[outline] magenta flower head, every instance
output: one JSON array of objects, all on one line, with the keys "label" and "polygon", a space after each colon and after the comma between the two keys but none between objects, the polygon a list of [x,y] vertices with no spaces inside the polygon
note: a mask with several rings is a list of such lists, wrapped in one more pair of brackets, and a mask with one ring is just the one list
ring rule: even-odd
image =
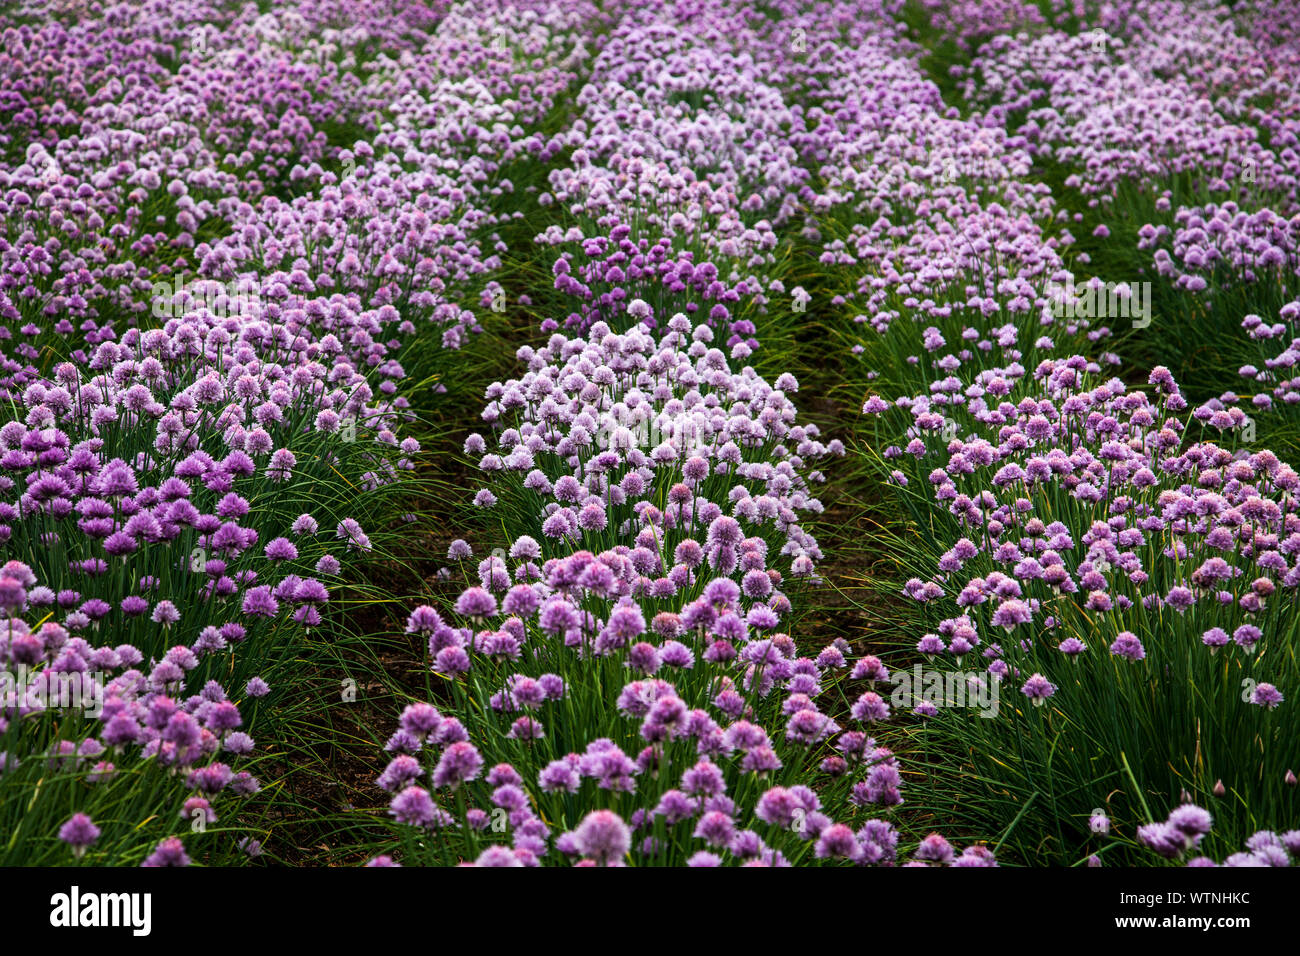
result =
[{"label": "magenta flower head", "polygon": [[420,827],[431,827],[438,821],[438,810],[428,791],[418,786],[412,785],[402,790],[391,800],[389,813],[399,822]]},{"label": "magenta flower head", "polygon": [[268,559],[274,561],[295,560],[298,556],[298,551],[295,545],[288,539],[284,537],[277,537],[265,546],[265,553]]},{"label": "magenta flower head", "polygon": [[623,857],[631,846],[631,831],[619,815],[609,810],[597,810],[587,815],[573,832],[573,838],[578,849],[586,857],[601,865],[609,866]]},{"label": "magenta flower head", "polygon": [[275,617],[279,611],[279,605],[272,593],[272,588],[265,586],[259,586],[251,589],[245,594],[242,604],[242,610],[247,616]]},{"label": "magenta flower head", "polygon": [[1032,614],[1028,605],[1023,601],[1016,599],[1011,599],[1003,602],[993,614],[992,621],[994,625],[1003,627],[1009,632],[1019,625],[1032,621]]},{"label": "magenta flower head", "polygon": [[1212,655],[1217,653],[1219,649],[1226,645],[1229,641],[1229,635],[1222,629],[1217,627],[1213,627],[1204,632],[1202,636],[1202,643],[1210,649]]},{"label": "magenta flower head", "polygon": [[1040,673],[1034,673],[1024,684],[1021,689],[1035,706],[1040,706],[1056,692],[1056,687]]},{"label": "magenta flower head", "polygon": [[890,715],[890,709],[881,696],[873,691],[868,691],[860,695],[851,708],[851,714],[855,720],[866,722],[874,722],[888,719]]},{"label": "magenta flower head", "polygon": [[661,665],[661,657],[657,648],[647,642],[639,642],[631,647],[628,652],[627,665],[631,668],[647,675],[651,675],[657,672]]},{"label": "magenta flower head", "polygon": [[1210,813],[1202,808],[1191,804],[1184,804],[1173,810],[1166,821],[1168,825],[1183,835],[1189,848],[1196,846],[1206,834],[1210,832],[1213,820]]},{"label": "magenta flower head", "polygon": [[336,527],[336,536],[346,541],[348,550],[370,551],[372,546],[370,540],[356,520],[351,518],[346,518]]},{"label": "magenta flower head", "polygon": [[1253,650],[1255,646],[1262,638],[1262,633],[1260,629],[1252,625],[1240,625],[1233,633],[1233,639],[1236,644],[1249,651]]},{"label": "magenta flower head", "polygon": [[851,678],[855,680],[864,679],[873,684],[877,681],[888,680],[889,672],[877,656],[868,655],[856,662],[851,672]]},{"label": "magenta flower head", "polygon": [[969,868],[993,868],[998,866],[993,851],[984,846],[976,845],[965,849],[950,865],[954,867]]},{"label": "magenta flower head", "polygon": [[76,813],[66,822],[62,826],[59,831],[59,838],[70,846],[75,857],[81,858],[89,847],[99,838],[101,831],[92,821],[89,816],[83,813]]},{"label": "magenta flower head", "polygon": [[181,867],[190,865],[190,860],[185,851],[182,842],[178,837],[173,836],[164,839],[158,844],[153,853],[146,858],[140,866],[144,867]]},{"label": "magenta flower head", "polygon": [[8,612],[17,612],[26,604],[28,597],[27,592],[21,581],[14,577],[6,575],[0,577],[0,608]]},{"label": "magenta flower head", "polygon": [[524,867],[523,863],[513,850],[507,847],[498,845],[494,845],[484,850],[475,861],[474,866],[479,867]]},{"label": "magenta flower head", "polygon": [[1071,659],[1077,661],[1079,655],[1086,651],[1086,644],[1082,641],[1074,637],[1069,637],[1062,641],[1058,647],[1061,652],[1065,654]]},{"label": "magenta flower head", "polygon": [[844,824],[832,824],[821,831],[818,837],[815,852],[816,857],[820,859],[828,858],[857,859],[863,852],[852,829]]},{"label": "magenta flower head", "polygon": [[444,752],[434,772],[432,781],[435,788],[449,787],[454,789],[464,782],[473,780],[477,778],[483,766],[483,760],[477,749],[467,741],[459,741],[450,745]]},{"label": "magenta flower head", "polygon": [[937,833],[931,833],[921,841],[914,855],[914,859],[943,864],[951,863],[956,852],[947,840]]},{"label": "magenta flower head", "polygon": [[1283,702],[1284,698],[1280,691],[1271,683],[1261,682],[1253,690],[1250,697],[1250,703],[1271,710],[1275,708]]},{"label": "magenta flower head", "polygon": [[734,832],[734,826],[731,817],[720,811],[709,811],[702,815],[693,833],[694,837],[704,840],[712,846],[717,847],[724,847],[729,843]]},{"label": "magenta flower head", "polygon": [[1131,661],[1137,661],[1145,658],[1145,651],[1141,642],[1132,632],[1122,631],[1118,635],[1110,647],[1111,654],[1116,656],[1125,658]]},{"label": "magenta flower head", "polygon": [[462,593],[457,600],[455,607],[456,612],[462,616],[478,622],[495,615],[498,609],[496,599],[492,594],[480,587],[471,587]]},{"label": "magenta flower head", "polygon": [[796,814],[805,810],[794,794],[785,787],[773,787],[761,795],[755,808],[755,815],[764,822],[776,827],[787,828],[794,821]]},{"label": "magenta flower head", "polygon": [[1139,827],[1137,833],[1139,842],[1151,849],[1161,856],[1172,859],[1180,855],[1187,848],[1187,841],[1183,834],[1174,827],[1167,823],[1158,822]]}]

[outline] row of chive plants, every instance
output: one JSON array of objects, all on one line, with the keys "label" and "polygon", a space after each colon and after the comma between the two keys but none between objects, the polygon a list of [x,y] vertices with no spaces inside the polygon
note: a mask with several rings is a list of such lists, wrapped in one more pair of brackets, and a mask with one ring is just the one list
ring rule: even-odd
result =
[{"label": "row of chive plants", "polygon": [[[0,142],[0,283],[6,411],[0,430],[4,702],[0,715],[0,859],[10,863],[179,864],[261,856],[270,825],[264,804],[248,808],[265,766],[274,800],[287,801],[283,776],[318,692],[352,638],[329,601],[365,583],[363,559],[373,557],[399,504],[409,499],[420,442],[400,434],[412,416],[401,358],[407,346],[431,339],[451,351],[481,329],[470,302],[500,261],[495,233],[508,218],[503,164],[547,147],[533,131],[585,55],[581,41],[548,43],[572,24],[549,7],[504,7],[487,19],[455,7],[431,17],[419,3],[372,11],[344,1],[264,14],[235,3],[177,3],[125,21],[111,16],[64,24],[24,5],[0,18],[7,61],[4,141]],[[416,135],[428,114],[457,118],[434,139]],[[68,94],[54,103],[39,93],[55,82]]]},{"label": "row of chive plants", "polygon": [[[776,89],[753,80],[750,51],[782,61],[785,39],[771,31],[730,33],[725,15],[745,5],[718,4],[668,22],[635,8],[622,12],[577,98],[585,122],[567,134],[573,151],[541,201],[564,203],[568,217],[537,237],[540,248],[555,247],[553,312],[543,318],[544,345],[517,350],[525,373],[487,388],[482,416],[492,435],[470,434],[463,453],[487,480],[472,496],[502,534],[502,547],[477,563],[477,580],[446,603],[413,609],[406,630],[427,642],[428,688],[401,716],[379,784],[389,791],[394,837],[371,865],[930,865],[992,865],[992,849],[978,842],[959,852],[939,833],[918,839],[889,816],[903,800],[899,759],[869,735],[891,712],[877,685],[888,673],[875,655],[853,657],[845,640],[809,650],[796,641],[798,607],[823,555],[801,518],[819,512],[817,460],[845,450],[797,422],[794,375],[764,379],[751,363],[783,342],[773,299],[782,292],[774,226],[794,217],[803,173],[796,163],[775,177],[763,165],[794,160],[781,127],[798,120]],[[472,546],[456,540],[448,556],[465,562]],[[726,123],[701,122],[708,106],[727,114]]]},{"label": "row of chive plants", "polygon": [[[1217,402],[1193,408],[1168,370],[1159,366],[1137,381],[1116,353],[1094,353],[1124,319],[1077,307],[1089,288],[1069,271],[1089,265],[1067,228],[1083,217],[1058,206],[1026,143],[977,113],[964,119],[943,102],[940,88],[912,67],[912,101],[902,107],[843,89],[835,99],[882,118],[836,130],[842,165],[828,166],[824,178],[836,188],[838,234],[826,247],[827,262],[844,266],[845,301],[869,330],[853,337],[863,359],[864,451],[911,520],[895,541],[916,631],[904,638],[945,680],[946,693],[916,698],[917,737],[935,749],[964,755],[964,775],[940,777],[931,799],[963,821],[992,830],[1024,861],[1071,864],[1149,862],[1151,850],[1177,861],[1198,845],[1237,864],[1258,865],[1276,846],[1283,862],[1295,848],[1297,744],[1284,696],[1297,680],[1293,557],[1297,549],[1296,472],[1274,454],[1243,442],[1246,414]],[[1024,53],[1020,41],[982,42],[1004,29],[967,10],[971,47]],[[880,187],[882,145],[897,153],[889,192]],[[1138,276],[1127,276],[1119,297],[1138,294]],[[862,49],[845,55],[878,62],[881,53]],[[1211,816],[1220,824],[1208,843]]]}]

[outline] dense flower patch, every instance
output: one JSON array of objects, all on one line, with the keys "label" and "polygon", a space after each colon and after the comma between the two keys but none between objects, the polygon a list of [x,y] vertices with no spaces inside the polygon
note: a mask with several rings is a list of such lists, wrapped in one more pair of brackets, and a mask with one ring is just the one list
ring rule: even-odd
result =
[{"label": "dense flower patch", "polygon": [[[54,816],[78,810],[62,841],[107,862],[144,858],[143,815],[198,833],[219,819],[208,801],[229,788],[257,789],[220,761],[255,748],[247,732],[260,698],[285,690],[262,680],[262,670],[294,653],[295,636],[322,626],[332,590],[373,544],[361,521],[370,497],[411,469],[420,442],[401,433],[410,399],[400,393],[402,342],[433,326],[445,347],[458,347],[476,320],[461,304],[476,277],[494,268],[492,195],[510,188],[495,176],[514,152],[546,148],[519,124],[535,125],[567,78],[555,50],[518,65],[508,45],[483,50],[495,23],[450,16],[439,44],[413,44],[411,32],[433,23],[380,21],[388,51],[356,73],[356,47],[339,63],[327,54],[333,42],[292,11],[250,19],[230,8],[180,9],[152,10],[171,25],[140,40],[109,17],[76,25],[4,25],[7,62],[25,61],[6,104],[23,136],[5,142],[1,295],[8,415],[2,428],[0,538],[18,561],[6,568],[6,694],[0,728],[4,814],[24,863],[56,857]],[[53,60],[37,55],[46,46],[86,60],[119,62],[132,81],[74,74],[60,116],[27,104]],[[411,134],[431,111],[458,125],[463,155],[422,153]],[[499,32],[506,42],[544,47],[555,12],[514,17]],[[314,125],[347,121],[375,135],[338,149]],[[76,703],[44,707],[51,679],[66,673],[82,683]],[[388,59],[414,50],[425,59],[394,78]],[[321,25],[356,12],[344,4],[311,11]],[[151,861],[181,862],[185,853],[160,850]],[[535,95],[506,98],[526,77]],[[23,809],[37,790],[40,810]]]}]

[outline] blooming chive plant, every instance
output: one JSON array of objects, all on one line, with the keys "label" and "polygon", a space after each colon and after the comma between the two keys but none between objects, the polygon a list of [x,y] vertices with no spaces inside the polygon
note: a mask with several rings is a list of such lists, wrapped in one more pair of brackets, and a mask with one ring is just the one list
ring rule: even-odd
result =
[{"label": "blooming chive plant", "polygon": [[[233,5],[193,4],[154,10],[124,26],[109,18],[72,26],[4,21],[6,76],[0,239],[1,386],[9,408],[0,427],[0,542],[17,560],[5,565],[0,801],[12,862],[56,861],[66,853],[98,862],[186,863],[181,837],[215,853],[207,826],[226,823],[226,797],[257,791],[255,778],[230,766],[257,757],[252,731],[264,698],[293,690],[263,679],[327,621],[331,592],[374,547],[363,521],[412,468],[421,443],[400,433],[409,416],[400,346],[428,327],[444,347],[457,348],[478,323],[458,300],[499,262],[490,247],[502,162],[546,149],[544,140],[519,128],[537,121],[583,55],[581,42],[522,66],[508,47],[493,50],[487,72],[475,61],[494,23],[448,16],[437,44],[426,46],[427,30],[439,24],[417,5],[373,26],[388,56],[420,51],[421,61],[399,76],[356,63],[359,36],[319,29],[357,5],[331,2],[313,11],[315,26],[291,11],[253,18]],[[481,111],[459,164],[421,151],[409,131],[448,107],[462,119]],[[538,50],[563,22],[554,12],[530,12],[504,32],[513,43]],[[40,96],[55,61],[72,57],[66,95],[55,108]],[[321,125],[347,122],[364,137],[333,146]],[[537,82],[528,96],[489,106],[524,77]],[[431,92],[420,73],[462,77]],[[79,134],[47,137],[71,124]]]},{"label": "blooming chive plant", "polygon": [[[529,866],[558,861],[589,865],[788,865],[819,862],[890,864],[900,861],[897,829],[879,813],[903,802],[897,759],[868,733],[888,712],[869,689],[850,699],[857,675],[838,644],[804,657],[782,623],[793,607],[783,585],[812,575],[821,551],[797,522],[799,510],[817,510],[802,473],[806,460],[844,450],[817,442],[814,429],[795,425],[790,399],[752,374],[732,374],[708,327],[677,315],[659,340],[639,328],[617,335],[598,321],[584,340],[554,335],[544,349],[521,351],[531,370],[523,379],[489,388],[484,418],[498,430],[496,453],[475,433],[465,444],[494,482],[489,505],[517,534],[505,559],[487,558],[478,567],[480,583],[461,592],[447,620],[430,605],[414,610],[406,629],[428,640],[428,658],[443,705],[412,703],[385,748],[393,756],[377,783],[393,794],[388,810],[400,827],[406,859],[485,866]],[[915,864],[994,865],[988,849],[975,845],[960,854],[936,833],[913,851]]]}]

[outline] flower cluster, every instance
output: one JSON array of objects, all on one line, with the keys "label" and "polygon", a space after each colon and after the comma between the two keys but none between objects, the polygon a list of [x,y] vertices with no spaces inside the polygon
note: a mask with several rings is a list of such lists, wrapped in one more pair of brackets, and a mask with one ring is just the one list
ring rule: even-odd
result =
[{"label": "flower cluster", "polygon": [[[14,795],[67,787],[79,780],[78,809],[58,830],[57,835],[80,858],[94,845],[132,844],[135,825],[115,821],[107,835],[92,819],[113,816],[112,807],[126,795],[147,788],[153,808],[185,826],[201,830],[218,819],[217,809],[258,791],[259,782],[247,771],[232,768],[254,751],[254,739],[244,730],[245,718],[268,689],[258,678],[230,691],[217,679],[227,669],[213,669],[214,650],[245,638],[237,624],[213,629],[208,646],[175,644],[164,652],[157,638],[118,643],[94,643],[100,620],[114,611],[105,601],[91,598],[57,624],[50,609],[75,606],[80,597],[74,591],[52,592],[26,565],[11,560],[0,570],[0,795],[14,833],[26,834],[28,855],[52,834],[39,832],[47,807]],[[175,620],[176,607],[164,599],[154,606],[152,618],[165,632]],[[119,638],[139,633],[129,626],[112,626]],[[131,614],[144,616],[150,605],[139,598]],[[34,617],[45,619],[37,626],[27,621]]]},{"label": "flower cluster", "polygon": [[[1056,813],[1084,821],[1114,782],[1174,795],[1189,787],[1208,800],[1226,778],[1258,816],[1225,806],[1220,820],[1233,838],[1259,818],[1288,822],[1278,782],[1300,756],[1280,717],[1300,677],[1292,659],[1300,520],[1295,469],[1254,442],[1254,426],[1234,393],[1194,406],[1164,366],[1156,366],[1141,388],[1116,354],[1091,354],[1110,329],[1077,310],[1081,296],[1059,291],[1089,256],[1046,230],[1072,211],[1048,189],[1036,206],[1023,202],[1024,226],[990,263],[972,255],[944,272],[930,255],[915,255],[915,273],[896,277],[888,265],[862,279],[888,304],[890,281],[906,280],[905,313],[924,321],[913,331],[878,311],[860,348],[888,361],[863,407],[880,473],[921,534],[908,553],[914,575],[901,590],[915,606],[916,653],[944,668],[977,666],[984,686],[1007,685],[1027,706],[986,721],[921,705],[916,712],[940,733],[957,734],[978,765],[1024,799],[1044,772],[1080,783],[1077,805],[1057,804]],[[1266,143],[1255,132],[1260,75],[1249,71],[1241,81],[1219,62],[1278,65],[1275,54],[1241,38],[1224,12],[1172,3],[1114,5],[1101,13],[1098,28],[1034,28],[1019,36],[972,16],[962,34],[974,52],[962,93],[981,113],[950,121],[949,142],[960,142],[963,121],[1014,161],[1008,202],[1028,169],[1055,171],[1103,218],[1124,208],[1130,186],[1191,176],[1191,201],[1174,211],[1167,195],[1153,205],[1169,220],[1137,229],[1138,244],[1155,251],[1156,274],[1191,295],[1206,289],[1210,265],[1246,284],[1272,274],[1283,289],[1296,269],[1289,207],[1244,209],[1223,193],[1248,168],[1258,197],[1294,196],[1296,156],[1284,123]],[[1256,409],[1293,402],[1289,349],[1239,373],[1273,388],[1252,403]],[[919,216],[952,187],[914,162],[903,180]],[[882,256],[901,204],[883,195],[860,227]],[[1251,340],[1288,339],[1294,305],[1283,305],[1280,324],[1252,313],[1241,322]],[[1228,745],[1207,755],[1194,728],[1215,724],[1230,738],[1258,740],[1255,756]],[[1079,288],[1125,306],[1136,287],[1095,278]],[[929,119],[890,141],[895,150],[923,158]],[[1167,237],[1189,270],[1181,273],[1156,245]],[[979,283],[997,283],[984,317],[979,315]],[[1020,767],[992,767],[995,753],[1020,753]],[[1132,822],[1143,810],[1130,796],[1118,815]],[[861,255],[829,257],[853,276]],[[869,157],[880,153],[868,131],[858,134]],[[1104,223],[1093,234],[1100,249],[1108,239]]]},{"label": "flower cluster", "polygon": [[[1211,831],[1213,821],[1210,813],[1197,805],[1186,803],[1174,809],[1165,821],[1148,824],[1138,830],[1138,840],[1146,848],[1167,859],[1182,859],[1201,846],[1202,842]],[[1232,854],[1219,863],[1204,854],[1186,860],[1187,867],[1289,867],[1300,855],[1300,830],[1292,830],[1279,834],[1266,829],[1255,833],[1245,841],[1246,850]]]},{"label": "flower cluster", "polygon": [[[0,102],[0,371],[0,544],[27,563],[4,578],[6,630],[0,661],[20,670],[0,713],[5,809],[41,805],[21,818],[38,846],[51,845],[73,809],[63,842],[105,861],[140,861],[145,818],[168,828],[217,819],[206,802],[228,788],[217,755],[250,752],[253,716],[274,734],[276,713],[254,714],[285,647],[326,625],[332,588],[375,547],[369,517],[414,463],[420,442],[400,434],[411,416],[402,348],[430,329],[450,349],[479,327],[470,304],[500,259],[508,164],[557,149],[538,130],[589,54],[577,25],[594,10],[523,4],[498,7],[489,17],[402,1],[379,8],[349,0],[270,10],[216,2],[149,3],[67,25],[26,3],[0,14],[4,69]],[[196,789],[190,799],[170,787],[134,784],[151,795],[139,820],[105,825],[139,767],[162,767]],[[103,709],[100,727],[34,704],[67,674]],[[70,780],[125,782],[82,790],[39,783],[48,758]],[[153,861],[185,862],[180,844],[159,846]],[[131,774],[98,759],[121,747]]]},{"label": "flower cluster", "polygon": [[[885,809],[903,802],[897,758],[862,729],[888,716],[868,690],[846,713],[836,714],[829,690],[852,681],[843,641],[804,657],[781,623],[793,610],[785,583],[811,574],[820,550],[797,522],[797,512],[818,506],[807,490],[806,462],[844,449],[817,441],[814,427],[794,425],[793,376],[771,387],[748,368],[732,374],[708,327],[677,315],[659,340],[638,327],[618,335],[598,321],[584,340],[554,335],[545,348],[520,351],[530,370],[522,379],[490,387],[484,417],[498,432],[496,451],[475,434],[465,444],[494,482],[477,495],[516,535],[505,555],[478,564],[479,584],[463,591],[454,604],[457,628],[429,605],[412,612],[407,631],[427,638],[431,669],[444,678],[451,707],[411,704],[387,747],[395,755],[378,782],[394,794],[389,811],[400,824],[443,829],[437,860],[485,865],[534,865],[553,851],[586,866],[641,863],[786,865],[819,860],[889,865],[898,860],[898,831],[884,819],[847,822],[861,808]],[[936,834],[914,851],[916,864],[993,865],[982,846],[960,853]]]}]

